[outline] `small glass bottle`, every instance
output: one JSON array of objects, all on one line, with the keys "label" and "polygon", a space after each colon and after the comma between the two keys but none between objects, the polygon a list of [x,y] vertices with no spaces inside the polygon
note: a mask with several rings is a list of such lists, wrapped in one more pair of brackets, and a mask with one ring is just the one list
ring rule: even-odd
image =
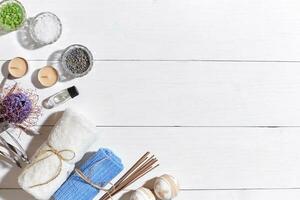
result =
[{"label": "small glass bottle", "polygon": [[57,93],[51,96],[43,101],[43,106],[48,109],[54,108],[55,107],[79,95],[79,93],[76,87],[74,86],[72,86]]}]

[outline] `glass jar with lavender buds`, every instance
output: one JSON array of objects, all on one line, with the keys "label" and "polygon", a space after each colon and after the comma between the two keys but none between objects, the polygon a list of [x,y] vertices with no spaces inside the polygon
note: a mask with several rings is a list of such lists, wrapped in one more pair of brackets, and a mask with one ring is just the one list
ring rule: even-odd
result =
[{"label": "glass jar with lavender buds", "polygon": [[75,44],[70,46],[65,49],[62,55],[61,62],[64,71],[73,78],[76,78],[81,77],[87,74],[91,69],[93,65],[93,57],[90,51],[84,46],[77,44]]}]

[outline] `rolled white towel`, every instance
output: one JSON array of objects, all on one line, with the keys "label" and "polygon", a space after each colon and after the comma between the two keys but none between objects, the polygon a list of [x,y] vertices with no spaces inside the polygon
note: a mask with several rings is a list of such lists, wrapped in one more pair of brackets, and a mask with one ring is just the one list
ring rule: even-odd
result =
[{"label": "rolled white towel", "polygon": [[95,131],[95,125],[81,115],[68,108],[64,113],[62,117],[54,127],[46,142],[38,150],[33,157],[31,164],[26,167],[18,178],[19,185],[26,191],[37,199],[44,200],[50,199],[57,189],[62,185],[74,168],[76,162],[80,160],[94,141],[96,136]]}]

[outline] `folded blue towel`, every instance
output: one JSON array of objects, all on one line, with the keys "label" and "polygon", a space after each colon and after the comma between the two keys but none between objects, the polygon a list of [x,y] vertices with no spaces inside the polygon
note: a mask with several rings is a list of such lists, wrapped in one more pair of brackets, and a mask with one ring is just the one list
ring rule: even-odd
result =
[{"label": "folded blue towel", "polygon": [[[80,166],[79,170],[93,183],[101,186],[102,187],[106,186],[109,182],[123,170],[123,165],[119,157],[116,156],[111,150],[107,149],[101,149],[91,156],[84,164]],[[84,181],[76,172],[72,172],[71,176],[67,179],[65,183],[59,188],[53,196],[52,199],[57,200],[92,200],[99,192],[99,190]]]}]

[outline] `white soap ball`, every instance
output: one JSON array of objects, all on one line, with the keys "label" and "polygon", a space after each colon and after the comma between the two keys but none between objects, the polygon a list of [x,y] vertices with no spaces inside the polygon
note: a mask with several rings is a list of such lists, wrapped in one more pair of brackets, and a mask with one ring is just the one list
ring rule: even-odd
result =
[{"label": "white soap ball", "polygon": [[133,192],[130,198],[130,200],[156,200],[155,196],[154,195],[149,189],[142,187],[138,189]]},{"label": "white soap ball", "polygon": [[166,174],[165,174],[157,178],[156,179],[154,185],[154,191],[157,197],[162,200],[168,200],[172,199],[178,195],[180,188],[179,190],[179,185],[177,179],[170,175]]}]

